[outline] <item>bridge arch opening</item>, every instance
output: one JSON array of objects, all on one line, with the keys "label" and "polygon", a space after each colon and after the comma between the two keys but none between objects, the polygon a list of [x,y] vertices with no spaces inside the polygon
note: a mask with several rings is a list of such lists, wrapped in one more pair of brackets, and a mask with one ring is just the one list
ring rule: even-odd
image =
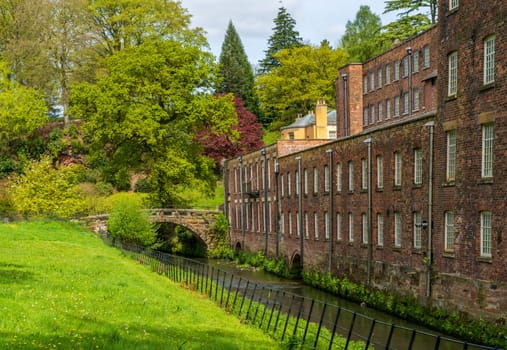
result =
[{"label": "bridge arch opening", "polygon": [[207,256],[208,249],[207,245],[198,234],[186,226],[170,222],[163,222],[158,224],[158,237],[162,243],[162,244],[159,250],[168,252],[172,254],[180,255],[188,257],[196,257],[201,258]]},{"label": "bridge arch opening", "polygon": [[239,243],[238,241],[234,247],[235,254],[236,253],[237,253],[241,251],[242,249],[240,241]]},{"label": "bridge arch opening", "polygon": [[289,266],[289,275],[294,278],[298,278],[301,277],[302,267],[302,263],[300,254],[297,252],[292,255]]}]

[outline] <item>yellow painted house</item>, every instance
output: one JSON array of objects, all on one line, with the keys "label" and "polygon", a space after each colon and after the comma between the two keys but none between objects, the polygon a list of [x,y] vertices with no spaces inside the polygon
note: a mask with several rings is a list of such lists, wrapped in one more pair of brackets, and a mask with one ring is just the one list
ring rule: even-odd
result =
[{"label": "yellow painted house", "polygon": [[320,99],[317,103],[315,110],[315,113],[310,113],[302,117],[298,117],[292,124],[281,128],[281,140],[294,140],[317,139],[336,139],[336,110],[329,110],[324,100]]}]

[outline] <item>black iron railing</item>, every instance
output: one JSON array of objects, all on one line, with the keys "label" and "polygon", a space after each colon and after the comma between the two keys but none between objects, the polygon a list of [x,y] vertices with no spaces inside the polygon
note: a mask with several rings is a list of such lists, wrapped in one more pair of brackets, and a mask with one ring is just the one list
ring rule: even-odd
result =
[{"label": "black iron railing", "polygon": [[104,236],[105,242],[121,249],[128,255],[143,264],[150,265],[152,270],[205,295],[222,307],[249,323],[261,329],[275,338],[301,349],[407,349],[424,350],[433,349],[437,350],[478,349],[501,349],[466,342],[380,321],[345,308],[269,287],[244,279],[226,271],[192,260],[134,245],[124,244]]}]

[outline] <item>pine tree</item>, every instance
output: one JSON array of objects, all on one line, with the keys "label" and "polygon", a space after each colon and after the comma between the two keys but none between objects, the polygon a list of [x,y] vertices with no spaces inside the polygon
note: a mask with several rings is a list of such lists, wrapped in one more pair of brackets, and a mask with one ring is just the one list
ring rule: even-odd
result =
[{"label": "pine tree", "polygon": [[249,62],[240,38],[232,22],[230,20],[228,26],[222,46],[219,62],[220,64],[220,69],[219,73],[221,80],[220,84],[217,89],[217,93],[233,93],[236,97],[240,97],[244,102],[246,108],[254,114],[258,114],[258,101],[254,94],[254,75],[253,70]]},{"label": "pine tree", "polygon": [[268,50],[265,51],[266,55],[265,58],[259,61],[260,67],[260,73],[264,74],[270,72],[274,67],[278,67],[280,63],[273,55],[283,49],[287,49],[302,46],[302,39],[299,34],[295,29],[296,22],[287,11],[284,7],[280,7],[277,16],[274,20],[275,27],[273,29],[273,33],[268,40]]}]

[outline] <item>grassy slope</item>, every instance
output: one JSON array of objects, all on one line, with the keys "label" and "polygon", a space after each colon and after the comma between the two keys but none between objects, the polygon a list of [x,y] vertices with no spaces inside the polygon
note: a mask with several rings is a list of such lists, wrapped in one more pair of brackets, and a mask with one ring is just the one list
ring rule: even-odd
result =
[{"label": "grassy slope", "polygon": [[0,224],[0,344],[0,348],[19,349],[41,348],[76,349],[277,349],[280,345],[257,329],[240,324],[239,320],[199,295],[184,289],[165,278],[149,271],[147,267],[122,256],[120,252],[103,244],[99,238],[78,226],[70,224],[50,222],[25,222],[12,224]]}]

